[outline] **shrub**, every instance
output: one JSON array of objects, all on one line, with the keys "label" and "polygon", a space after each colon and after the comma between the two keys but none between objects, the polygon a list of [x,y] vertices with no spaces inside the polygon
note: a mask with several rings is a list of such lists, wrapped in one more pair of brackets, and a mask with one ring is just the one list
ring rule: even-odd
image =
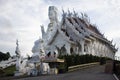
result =
[{"label": "shrub", "polygon": [[6,76],[13,76],[14,74],[15,69],[15,65],[13,65],[8,67],[2,70],[5,72],[1,75]]},{"label": "shrub", "polygon": [[60,73],[64,73],[68,71],[68,68],[65,62],[64,63],[60,63],[58,67],[58,72]]},{"label": "shrub", "polygon": [[99,62],[100,60],[100,64],[105,64],[106,62],[106,60],[110,60],[110,58],[102,57],[94,56],[90,54],[83,55],[79,55],[75,54],[77,55],[63,55],[58,57],[58,58],[63,59],[66,61],[66,65],[69,67],[70,66],[78,65],[88,63],[95,62]]}]

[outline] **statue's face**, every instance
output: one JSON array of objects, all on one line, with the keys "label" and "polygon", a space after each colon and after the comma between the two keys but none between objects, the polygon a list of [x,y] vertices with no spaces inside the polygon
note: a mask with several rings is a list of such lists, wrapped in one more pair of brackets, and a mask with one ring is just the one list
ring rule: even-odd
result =
[{"label": "statue's face", "polygon": [[49,10],[49,18],[51,22],[55,21],[55,12],[53,10]]}]

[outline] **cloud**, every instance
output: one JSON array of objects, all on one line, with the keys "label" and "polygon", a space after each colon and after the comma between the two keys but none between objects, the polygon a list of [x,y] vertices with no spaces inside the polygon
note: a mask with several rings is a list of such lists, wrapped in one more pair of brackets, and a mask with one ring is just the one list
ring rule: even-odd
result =
[{"label": "cloud", "polygon": [[[119,29],[120,23],[119,25],[120,17],[119,18],[120,11],[119,0],[96,0],[87,1],[89,0],[71,0],[67,1],[63,0],[0,0],[0,39],[1,37],[0,44],[0,50],[5,51],[7,51],[7,48],[13,55],[16,46],[15,43],[17,37],[19,39],[20,47],[22,54],[26,53],[31,54],[32,54],[31,50],[34,44],[34,41],[38,39],[41,36],[40,25],[44,24],[46,30],[49,22],[48,15],[48,7],[49,5],[53,5],[57,7],[59,11],[59,15],[61,16],[62,11],[62,7],[66,12],[68,9],[68,8],[72,11],[73,11],[73,7],[78,13],[83,12],[87,13],[90,18],[92,24],[97,24],[102,33],[106,33],[104,34],[110,39],[114,39],[116,43],[118,43],[119,35],[120,34]],[[3,41],[7,41],[6,43]],[[10,47],[11,45],[11,49]]]},{"label": "cloud", "polygon": [[[15,0],[17,1],[11,0],[6,1],[4,0],[0,0],[1,4],[5,4],[4,5],[0,5],[0,27],[2,30],[1,29],[0,34],[1,39],[0,41],[1,43],[0,50],[2,51],[6,51],[10,46],[12,47],[17,47],[14,45],[17,38],[19,39],[19,41],[21,49],[22,54],[26,53],[30,53],[31,55],[31,50],[35,40],[39,38],[39,36],[41,36],[40,28],[39,26],[44,23],[48,22],[47,17],[47,11],[48,5],[45,4],[47,3],[43,3],[42,0],[41,1],[39,0]],[[14,54],[14,48],[13,49],[9,49],[12,54]],[[2,44],[3,42],[5,45]],[[7,43],[4,42],[7,41]],[[27,44],[28,46],[25,45]],[[44,13],[41,13],[42,12]]]},{"label": "cloud", "polygon": [[13,54],[13,49],[14,45],[13,47],[14,43],[12,42],[16,41],[13,39],[17,36],[16,35],[10,21],[5,17],[1,16],[0,17],[0,30],[1,28],[0,33],[0,51],[7,52],[12,51]]}]

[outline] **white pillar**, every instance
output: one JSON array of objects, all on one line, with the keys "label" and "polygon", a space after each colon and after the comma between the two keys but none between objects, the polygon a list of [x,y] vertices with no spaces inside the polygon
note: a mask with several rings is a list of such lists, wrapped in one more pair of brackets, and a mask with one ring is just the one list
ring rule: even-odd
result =
[{"label": "white pillar", "polygon": [[68,55],[72,54],[70,52],[70,45],[66,44],[65,47],[66,50]]},{"label": "white pillar", "polygon": [[84,41],[79,42],[81,43],[81,51],[83,55],[84,53]]}]

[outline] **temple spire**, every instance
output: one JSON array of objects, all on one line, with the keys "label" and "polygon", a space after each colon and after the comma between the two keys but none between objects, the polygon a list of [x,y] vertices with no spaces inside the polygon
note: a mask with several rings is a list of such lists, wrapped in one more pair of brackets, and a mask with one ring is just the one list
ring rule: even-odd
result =
[{"label": "temple spire", "polygon": [[16,41],[16,48],[15,52],[18,57],[21,56],[20,52],[21,54],[19,47],[18,38]]}]

